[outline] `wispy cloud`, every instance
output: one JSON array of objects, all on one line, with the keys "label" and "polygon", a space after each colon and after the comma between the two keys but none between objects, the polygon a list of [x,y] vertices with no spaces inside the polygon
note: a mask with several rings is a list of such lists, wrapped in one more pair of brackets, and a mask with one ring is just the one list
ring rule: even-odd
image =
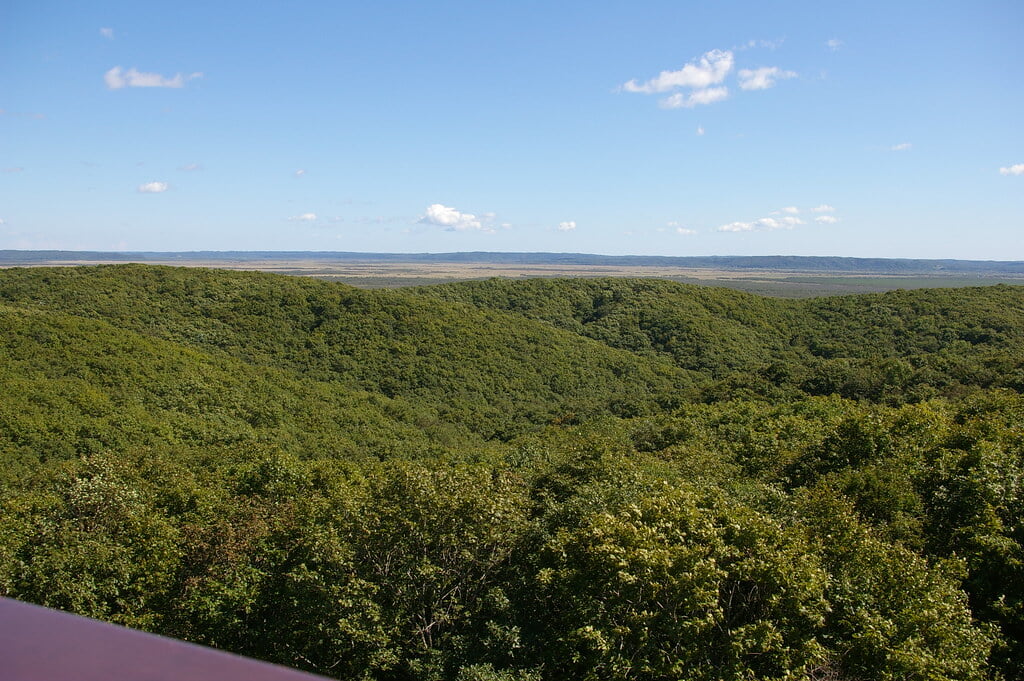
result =
[{"label": "wispy cloud", "polygon": [[14,173],[21,172],[25,169],[22,167],[9,167],[3,169],[3,172],[8,173]]},{"label": "wispy cloud", "polygon": [[696,130],[696,135],[701,136],[705,135],[705,130],[703,126],[698,126]]},{"label": "wispy cloud", "polygon": [[733,222],[718,227],[716,231],[723,232],[745,232],[754,231],[755,227],[754,222]]},{"label": "wispy cloud", "polygon": [[103,27],[99,29],[100,35],[105,38],[110,40],[114,40],[114,29],[107,27]]},{"label": "wispy cloud", "polygon": [[198,171],[203,169],[202,164],[198,163],[190,163],[179,167],[178,170],[188,172]]},{"label": "wispy cloud", "polygon": [[137,193],[161,193],[166,192],[169,188],[168,182],[154,181],[137,186]]},{"label": "wispy cloud", "polygon": [[293,216],[288,218],[289,221],[310,222],[316,221],[318,217],[316,213],[312,212],[308,212]]},{"label": "wispy cloud", "polygon": [[903,142],[901,143],[890,146],[889,150],[894,152],[911,150],[912,144],[908,142]]},{"label": "wispy cloud", "polygon": [[1006,176],[1017,176],[1024,175],[1024,164],[1017,164],[1007,167],[1002,167],[998,170],[1000,174]]},{"label": "wispy cloud", "polygon": [[663,108],[669,109],[686,108],[692,108],[698,105],[704,105],[727,99],[729,92],[727,87],[721,87],[709,88],[695,91],[686,96],[682,93],[676,93],[659,101],[659,105]]},{"label": "wispy cloud", "polygon": [[675,232],[680,235],[687,236],[698,234],[696,230],[695,230],[679,226],[675,228]]},{"label": "wispy cloud", "polygon": [[[619,91],[644,94],[669,94],[659,100],[659,107],[668,109],[693,108],[697,106],[710,104],[728,99],[730,95],[729,87],[725,83],[735,67],[734,50],[716,50],[707,51],[700,57],[687,63],[681,69],[661,71],[657,76],[644,81],[630,80],[620,86]],[[741,69],[736,75],[741,90],[763,90],[773,87],[780,80],[797,77],[797,73],[773,66],[754,69]],[[741,51],[752,47],[762,46],[774,48],[777,44],[764,41],[753,41],[736,49]]]},{"label": "wispy cloud", "polygon": [[574,231],[578,224],[574,221],[565,221],[559,223],[557,229],[564,232]]},{"label": "wispy cloud", "polygon": [[734,66],[734,54],[727,50],[712,50],[702,55],[698,60],[688,63],[676,71],[663,71],[657,76],[639,84],[634,78],[621,86],[624,91],[648,94],[666,92],[683,87],[701,89],[723,82]]},{"label": "wispy cloud", "polygon": [[442,204],[432,204],[426,208],[425,214],[419,218],[418,223],[444,227],[449,231],[477,231],[494,232],[492,228],[484,225],[474,214],[461,212],[455,208],[446,206]]},{"label": "wispy cloud", "polygon": [[772,212],[771,216],[749,221],[737,221],[721,225],[716,230],[720,232],[752,232],[791,229],[808,223],[799,215],[804,212],[819,213],[813,219],[815,224],[829,225],[838,223],[840,219],[827,213],[831,213],[835,210],[831,205],[821,204],[809,209],[793,206],[788,206]]},{"label": "wispy cloud", "polygon": [[784,37],[783,39],[773,40],[751,40],[736,49],[743,50],[757,48],[766,48],[770,50],[774,50],[781,46],[785,41]]},{"label": "wispy cloud", "polygon": [[795,226],[805,224],[803,220],[797,217],[788,216],[779,218],[765,217],[749,222],[735,222],[720,226],[716,231],[727,232],[739,232],[762,231],[785,229],[791,229]]},{"label": "wispy cloud", "polygon": [[166,77],[156,73],[141,72],[133,67],[125,71],[120,66],[116,66],[104,73],[104,80],[108,89],[115,90],[127,87],[149,87],[172,88],[182,88],[186,82],[203,76],[202,72],[196,72],[185,76],[179,73],[172,77]]},{"label": "wispy cloud", "polygon": [[741,69],[738,73],[739,85],[742,90],[761,90],[768,89],[776,85],[778,80],[794,78],[798,75],[796,72],[783,70],[778,67],[763,67],[755,69]]},{"label": "wispy cloud", "polygon": [[302,177],[306,174],[306,170],[304,169],[299,169],[294,172],[294,176],[298,178]]},{"label": "wispy cloud", "polygon": [[836,38],[832,38],[825,43],[828,48],[832,51],[837,51],[843,47],[844,43],[842,40]]},{"label": "wispy cloud", "polygon": [[841,220],[834,215],[827,215],[837,210],[827,204],[820,204],[812,208],[801,209],[796,206],[787,206],[771,213],[772,217],[763,217],[756,220],[731,222],[724,224],[717,228],[717,231],[773,231],[777,229],[792,229],[808,222],[799,216],[802,212],[820,213],[814,217],[814,224],[835,224]]}]

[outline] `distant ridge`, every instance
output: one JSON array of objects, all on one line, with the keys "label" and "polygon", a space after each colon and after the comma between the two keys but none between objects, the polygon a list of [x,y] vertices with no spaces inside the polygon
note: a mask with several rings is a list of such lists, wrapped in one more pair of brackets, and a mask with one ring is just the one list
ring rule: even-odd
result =
[{"label": "distant ridge", "polygon": [[137,262],[160,263],[210,261],[255,262],[273,260],[299,260],[323,262],[446,263],[486,263],[510,265],[672,266],[686,268],[728,270],[773,270],[795,272],[830,272],[888,274],[953,274],[1024,275],[1024,261],[983,261],[948,259],[904,259],[803,256],[685,256],[601,255],[577,253],[480,252],[426,253],[373,253],[318,251],[227,251],[137,252],[0,250],[0,266],[59,264],[73,264],[81,262]]}]

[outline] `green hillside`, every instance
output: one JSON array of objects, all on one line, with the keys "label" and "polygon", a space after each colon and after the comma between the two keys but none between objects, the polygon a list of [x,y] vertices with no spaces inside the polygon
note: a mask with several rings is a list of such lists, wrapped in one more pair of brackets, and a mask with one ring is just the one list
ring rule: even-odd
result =
[{"label": "green hillside", "polygon": [[17,461],[29,467],[36,462],[146,446],[180,447],[190,450],[248,448],[272,444],[308,458],[326,451],[353,458],[437,454],[441,442],[480,440],[454,425],[432,426],[429,417],[403,401],[310,380],[295,373],[268,367],[254,367],[239,360],[148,337],[100,321],[51,312],[1,306],[0,319],[5,332],[0,340],[0,355],[4,359],[0,376],[0,447],[8,474]]},{"label": "green hillside", "polygon": [[0,593],[345,679],[488,681],[586,679],[1013,679],[1024,673],[1024,289],[1004,286],[785,301],[661,281],[617,280],[489,281],[385,292],[264,274],[122,265],[0,271]]},{"label": "green hillside", "polygon": [[7,270],[0,274],[0,301],[103,321],[133,332],[241,360],[249,365],[281,369],[318,381],[414,400],[418,407],[436,411],[442,421],[461,424],[487,437],[506,436],[559,417],[603,412],[645,413],[693,381],[688,375],[665,362],[646,360],[541,324],[456,303],[445,304],[405,292],[372,292],[319,281],[244,272],[223,272],[129,265],[85,268]]},{"label": "green hillside", "polygon": [[793,301],[765,298],[746,293],[651,280],[533,280],[515,281],[494,280],[422,288],[417,291],[448,301],[465,301],[483,308],[511,312],[645,355],[666,357],[678,366],[722,382],[707,394],[713,397],[753,392],[778,397],[780,393],[839,394],[855,398],[920,399],[941,394],[954,394],[975,386],[1024,388],[1024,305],[1020,288],[1003,285],[983,288],[917,290]]}]

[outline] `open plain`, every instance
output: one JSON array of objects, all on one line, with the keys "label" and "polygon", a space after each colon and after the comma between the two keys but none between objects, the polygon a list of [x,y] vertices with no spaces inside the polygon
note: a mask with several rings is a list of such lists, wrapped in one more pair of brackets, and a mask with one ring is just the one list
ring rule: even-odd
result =
[{"label": "open plain", "polygon": [[520,254],[492,253],[416,254],[266,252],[118,253],[56,251],[0,251],[1,267],[94,265],[133,262],[160,265],[258,271],[336,281],[362,288],[394,288],[487,279],[624,277],[665,279],[684,283],[728,288],[775,297],[797,298],[906,289],[976,286],[999,284],[1024,285],[1024,263],[992,263],[972,261],[884,260],[841,259],[836,264],[814,257],[800,258],[670,258],[634,256],[603,256],[580,254]]}]

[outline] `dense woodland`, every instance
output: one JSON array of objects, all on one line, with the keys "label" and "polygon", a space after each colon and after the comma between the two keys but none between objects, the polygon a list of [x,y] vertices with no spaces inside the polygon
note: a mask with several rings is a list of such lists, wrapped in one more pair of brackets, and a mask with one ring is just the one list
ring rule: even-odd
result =
[{"label": "dense woodland", "polygon": [[364,291],[334,283],[253,273],[121,265],[0,271],[0,457],[0,594],[346,679],[490,681],[585,679],[1024,679],[1024,287],[937,289],[788,301],[653,280],[495,280],[391,291]]}]

